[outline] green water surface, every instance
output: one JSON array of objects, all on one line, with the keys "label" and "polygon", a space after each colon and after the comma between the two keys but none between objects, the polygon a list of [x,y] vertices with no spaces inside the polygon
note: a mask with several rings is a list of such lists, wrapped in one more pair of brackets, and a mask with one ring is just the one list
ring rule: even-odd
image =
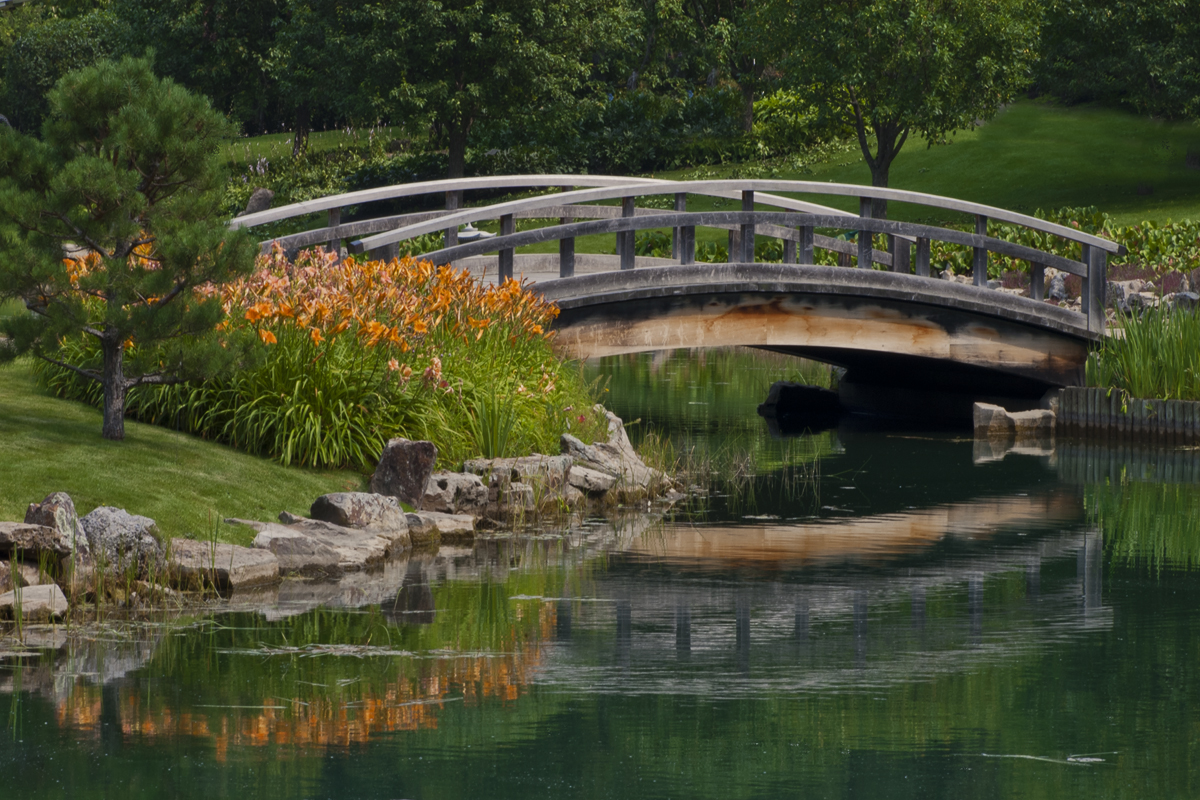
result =
[{"label": "green water surface", "polygon": [[635,439],[655,434],[677,453],[705,454],[716,473],[705,485],[709,501],[646,517],[630,509],[614,524],[595,519],[549,535],[498,537],[413,556],[349,587],[291,584],[258,596],[234,597],[210,612],[74,630],[26,629],[24,646],[9,636],[0,648],[0,798],[855,798],[1180,798],[1200,795],[1200,573],[1200,489],[1161,479],[1162,456],[1064,443],[1042,454],[982,452],[962,433],[887,429],[851,419],[833,431],[778,437],[754,411],[770,382],[808,369],[775,357],[736,352],[625,357],[590,367],[609,378],[607,404],[630,421]]}]

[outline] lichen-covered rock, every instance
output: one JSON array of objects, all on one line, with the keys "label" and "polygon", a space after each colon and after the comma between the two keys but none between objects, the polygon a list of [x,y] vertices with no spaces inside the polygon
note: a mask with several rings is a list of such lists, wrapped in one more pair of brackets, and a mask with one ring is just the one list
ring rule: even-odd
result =
[{"label": "lichen-covered rock", "polygon": [[133,567],[142,572],[162,566],[164,553],[155,521],[147,517],[130,514],[124,510],[113,507],[101,506],[79,520],[88,542],[90,551],[98,566],[119,571]]},{"label": "lichen-covered rock", "polygon": [[371,489],[374,493],[394,497],[414,507],[420,506],[437,459],[437,449],[433,443],[425,441],[411,441],[400,437],[389,441],[383,451],[371,482]]},{"label": "lichen-covered rock", "polygon": [[[314,501],[310,510],[311,519],[327,522],[348,528],[407,532],[408,528],[405,514],[395,497],[378,494],[355,492],[325,494]],[[295,525],[304,520],[296,520]]]},{"label": "lichen-covered rock", "polygon": [[202,589],[212,586],[222,590],[274,583],[280,579],[279,559],[268,550],[242,547],[236,545],[176,538],[172,540],[168,555],[170,576],[173,583],[182,588]]},{"label": "lichen-covered rock", "polygon": [[31,503],[26,512],[24,521],[29,524],[40,525],[54,529],[62,535],[68,546],[76,555],[87,556],[89,552],[88,541],[82,530],[73,501],[67,493],[55,492],[48,495],[41,503]]},{"label": "lichen-covered rock", "polygon": [[419,507],[420,510],[451,514],[483,514],[488,503],[488,491],[478,474],[464,473],[435,472],[428,483],[425,494]]},{"label": "lichen-covered rock", "polygon": [[63,556],[70,553],[70,546],[67,538],[53,528],[42,525],[13,522],[0,522],[0,555],[12,556],[19,553],[24,558],[35,559],[41,554],[52,554],[56,556]]},{"label": "lichen-covered rock", "polygon": [[473,459],[464,463],[464,471],[487,478],[489,487],[494,486],[502,488],[512,483],[520,483],[546,490],[557,489],[566,483],[568,474],[572,464],[572,458],[564,455],[554,456],[534,454],[526,457],[491,459]]}]

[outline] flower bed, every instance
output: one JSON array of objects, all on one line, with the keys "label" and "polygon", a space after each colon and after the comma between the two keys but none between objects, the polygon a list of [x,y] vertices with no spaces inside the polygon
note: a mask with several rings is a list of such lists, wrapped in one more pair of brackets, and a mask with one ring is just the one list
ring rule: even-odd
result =
[{"label": "flower bed", "polygon": [[[548,327],[558,310],[516,281],[486,288],[466,273],[409,258],[388,262],[347,260],[340,262],[318,250],[304,252],[291,264],[278,249],[261,259],[251,278],[204,291],[219,296],[227,314],[219,329],[231,333],[254,331],[262,343],[254,362],[210,380],[159,387],[139,387],[131,394],[127,411],[139,419],[181,429],[290,464],[322,467],[347,466],[371,470],[387,439],[400,436],[434,441],[445,464],[476,455],[491,457],[557,451],[560,433],[571,430],[586,437],[601,430],[579,370],[553,355]],[[99,389],[58,368],[43,367],[43,380],[59,394],[99,403]]]}]

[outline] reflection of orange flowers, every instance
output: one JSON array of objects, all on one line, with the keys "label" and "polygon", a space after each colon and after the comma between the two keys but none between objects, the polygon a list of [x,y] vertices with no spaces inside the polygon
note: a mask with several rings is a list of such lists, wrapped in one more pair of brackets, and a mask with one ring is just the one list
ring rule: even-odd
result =
[{"label": "reflection of orange flowers", "polygon": [[[518,701],[522,688],[530,682],[543,657],[540,642],[552,636],[556,618],[554,606],[546,602],[537,608],[537,634],[531,641],[507,646],[505,655],[451,657],[400,662],[398,674],[380,685],[333,696],[310,695],[288,699],[271,695],[249,703],[233,700],[228,708],[202,711],[177,709],[129,689],[121,690],[119,704],[122,733],[128,737],[165,738],[192,737],[213,740],[217,761],[226,761],[230,747],[255,747],[287,745],[299,748],[341,747],[365,743],[378,733],[435,729],[438,724],[437,712],[448,702],[461,701],[470,706],[490,697],[507,702]],[[101,687],[78,682],[56,703],[58,725],[99,737],[100,733]],[[415,665],[419,671],[416,675],[405,674]]]}]

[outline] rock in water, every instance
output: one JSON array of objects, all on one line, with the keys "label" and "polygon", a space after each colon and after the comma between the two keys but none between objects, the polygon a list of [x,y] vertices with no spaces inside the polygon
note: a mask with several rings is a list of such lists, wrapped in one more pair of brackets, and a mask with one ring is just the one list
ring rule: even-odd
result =
[{"label": "rock in water", "polygon": [[575,465],[584,467],[616,478],[618,488],[623,491],[652,491],[668,481],[664,474],[645,465],[635,451],[626,434],[622,420],[601,406],[596,407],[607,416],[609,437],[607,442],[588,445],[569,434],[563,434],[560,441],[563,454],[571,456]]},{"label": "rock in water", "polygon": [[374,493],[394,497],[414,507],[418,507],[424,496],[437,459],[437,448],[432,442],[397,438],[389,441],[382,452],[377,468],[371,480],[371,489]]},{"label": "rock in water", "polygon": [[267,210],[271,207],[275,194],[271,189],[260,187],[254,190],[248,201],[245,209],[242,215],[247,215]]},{"label": "rock in water", "polygon": [[465,473],[434,472],[431,477],[418,510],[455,514],[482,514],[486,510],[488,502],[488,490],[478,475]]},{"label": "rock in water", "polygon": [[268,550],[242,547],[234,545],[177,538],[172,540],[168,558],[172,582],[183,588],[201,589],[211,585],[221,589],[231,589],[277,582],[280,578],[280,567],[278,558]]},{"label": "rock in water", "polygon": [[56,584],[50,583],[10,591],[0,596],[0,611],[8,616],[14,616],[19,612],[23,621],[28,622],[44,621],[62,616],[67,611],[68,603],[64,594]]},{"label": "rock in water", "polygon": [[145,571],[152,565],[161,567],[164,553],[156,523],[150,518],[130,514],[122,509],[101,506],[84,517],[80,521],[94,559],[107,568],[121,570],[135,565],[140,571]]},{"label": "rock in water", "polygon": [[310,510],[311,518],[350,528],[408,532],[406,516],[395,497],[378,494],[354,492],[325,494],[314,501]]},{"label": "rock in water", "polygon": [[603,495],[613,488],[617,481],[616,477],[585,467],[576,465],[571,468],[568,477],[570,485],[588,495],[595,496]]},{"label": "rock in water", "polygon": [[62,492],[56,492],[49,495],[40,503],[29,504],[24,521],[29,524],[41,525],[58,531],[64,538],[70,548],[78,555],[87,556],[89,552],[88,541],[82,530],[74,504],[70,496]]}]

